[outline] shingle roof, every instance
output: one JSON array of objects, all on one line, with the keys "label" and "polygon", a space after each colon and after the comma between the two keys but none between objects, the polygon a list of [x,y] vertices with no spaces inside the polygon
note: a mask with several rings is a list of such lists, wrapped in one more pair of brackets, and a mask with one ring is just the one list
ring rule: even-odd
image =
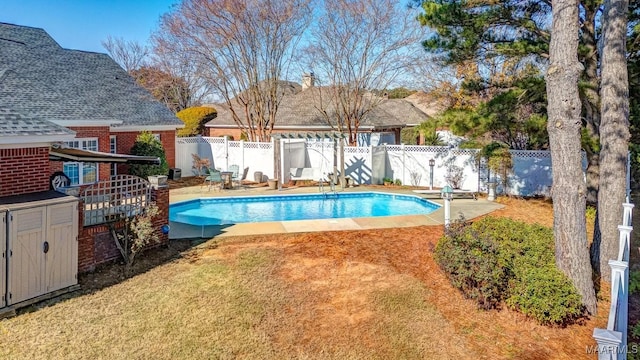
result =
[{"label": "shingle roof", "polygon": [[[283,97],[277,113],[276,128],[285,126],[290,127],[323,127],[328,126],[327,116],[331,119],[335,119],[335,110],[328,100],[328,87],[312,87],[304,90],[293,91],[289,88]],[[365,115],[361,122],[361,127],[367,127],[375,129],[381,129],[391,127],[403,127],[408,124],[416,124],[426,120],[428,116],[409,102],[402,99],[376,99],[377,104]],[[225,104],[212,104],[217,110],[216,118],[207,123],[206,126],[235,126],[229,107]],[[320,109],[324,109],[328,115],[324,116]]]},{"label": "shingle roof", "polygon": [[44,30],[4,23],[0,24],[0,106],[7,107],[27,116],[55,121],[77,121],[79,126],[98,121],[113,121],[112,127],[127,126],[148,126],[159,125],[182,126],[182,122],[165,106],[156,100],[117,64],[108,55],[61,48]]},{"label": "shingle roof", "polygon": [[45,136],[68,135],[76,134],[73,131],[45,120],[28,118],[23,117],[21,114],[6,108],[0,108],[0,137],[17,136]]},{"label": "shingle roof", "polygon": [[419,91],[405,98],[409,102],[425,113],[429,116],[433,117],[440,114],[446,110],[449,106],[449,100],[444,96],[439,97],[435,95],[423,92],[424,91]]}]

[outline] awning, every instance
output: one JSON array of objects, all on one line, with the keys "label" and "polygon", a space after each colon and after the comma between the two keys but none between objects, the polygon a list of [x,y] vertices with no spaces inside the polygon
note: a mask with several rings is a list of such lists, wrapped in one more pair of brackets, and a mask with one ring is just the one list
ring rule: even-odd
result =
[{"label": "awning", "polygon": [[121,154],[108,153],[70,148],[61,148],[51,147],[49,155],[49,159],[53,161],[69,161],[86,162],[109,163],[145,164],[156,165],[160,165],[160,160],[158,157],[146,156],[141,156]]}]

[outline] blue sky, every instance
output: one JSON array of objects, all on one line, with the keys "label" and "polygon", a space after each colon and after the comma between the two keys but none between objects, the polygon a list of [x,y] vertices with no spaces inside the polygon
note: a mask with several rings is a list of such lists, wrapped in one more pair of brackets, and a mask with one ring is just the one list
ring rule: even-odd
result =
[{"label": "blue sky", "polygon": [[0,22],[43,28],[64,48],[106,53],[100,42],[110,36],[146,43],[151,33],[156,29],[161,15],[169,11],[171,7],[178,0],[0,0]]}]

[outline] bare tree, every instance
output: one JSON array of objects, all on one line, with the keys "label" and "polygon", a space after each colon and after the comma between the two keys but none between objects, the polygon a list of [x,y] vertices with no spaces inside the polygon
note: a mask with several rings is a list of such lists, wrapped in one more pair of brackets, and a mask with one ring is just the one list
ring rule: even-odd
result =
[{"label": "bare tree", "polygon": [[203,89],[194,81],[190,77],[185,79],[183,68],[177,67],[175,61],[171,62],[168,54],[161,52],[159,48],[155,54],[151,53],[149,47],[134,41],[128,41],[122,38],[115,38],[108,36],[106,40],[102,41],[103,46],[112,58],[130,74],[136,81],[140,85],[149,91],[159,101],[163,103],[175,113],[196,103],[202,95]]},{"label": "bare tree", "polygon": [[597,216],[599,237],[595,235],[592,247],[592,263],[603,279],[610,279],[611,270],[607,262],[618,257],[618,226],[621,222],[623,210],[621,204],[625,201],[627,164],[628,144],[630,136],[629,127],[629,92],[626,53],[628,0],[604,0],[601,72],[601,85],[600,162],[600,175]]},{"label": "bare tree", "polygon": [[[182,109],[193,106],[198,106],[209,100],[213,89],[210,84],[203,75],[204,71],[200,67],[198,62],[192,62],[186,51],[174,51],[181,44],[174,44],[171,49],[165,47],[163,41],[155,36],[152,37],[153,49],[153,63],[155,67],[172,76],[172,78],[181,80],[188,90],[188,99],[182,98],[187,101],[182,105]],[[174,89],[174,93],[177,94],[179,89]]]},{"label": "bare tree", "polygon": [[577,59],[579,25],[578,0],[554,0],[552,10],[552,31],[550,45],[550,63],[546,73],[548,105],[548,129],[553,167],[552,171],[553,181],[552,196],[553,200],[554,220],[555,254],[557,266],[570,278],[582,297],[582,302],[591,314],[595,314],[597,307],[587,240],[585,215],[587,190],[583,175],[581,161],[581,104],[578,86],[578,81],[583,68]]},{"label": "bare tree", "polygon": [[129,73],[134,70],[138,69],[145,65],[148,59],[149,53],[149,48],[135,41],[128,41],[123,38],[114,38],[108,35],[107,39],[102,41],[102,45],[107,51],[110,56]]},{"label": "bare tree", "polygon": [[202,71],[202,75],[224,100],[228,106],[235,122],[254,141],[265,141],[269,139],[276,119],[276,113],[283,95],[280,86],[280,80],[285,76],[287,66],[290,62],[292,48],[296,45],[310,21],[311,15],[310,0],[183,0],[174,11],[162,17],[160,31],[154,39],[165,49],[183,54]]},{"label": "bare tree", "polygon": [[330,125],[340,132],[349,134],[349,142],[355,145],[357,132],[362,120],[382,101],[382,97],[373,95],[372,90],[385,90],[419,58],[424,58],[419,40],[423,29],[415,25],[415,14],[412,9],[402,6],[395,0],[325,0],[322,14],[312,31],[310,45],[306,47],[305,52],[307,65],[327,86],[316,89],[316,106]]},{"label": "bare tree", "polygon": [[129,72],[135,79],[137,83],[149,91],[156,99],[164,104],[171,110],[176,113],[192,105],[192,91],[190,85],[182,78],[171,74],[161,69],[155,65],[150,66],[144,66]]}]

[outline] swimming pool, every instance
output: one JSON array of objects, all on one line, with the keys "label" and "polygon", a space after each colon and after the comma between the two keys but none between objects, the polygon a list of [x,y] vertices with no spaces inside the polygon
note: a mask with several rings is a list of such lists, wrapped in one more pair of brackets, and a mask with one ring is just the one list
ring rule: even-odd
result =
[{"label": "swimming pool", "polygon": [[320,194],[265,196],[258,196],[215,198],[202,198],[177,203],[170,205],[169,217],[171,221],[193,225],[220,225],[242,223],[297,220],[343,218],[372,217],[382,216],[428,214],[438,209],[440,205],[416,196],[392,194],[373,192],[355,192],[353,193]]}]

